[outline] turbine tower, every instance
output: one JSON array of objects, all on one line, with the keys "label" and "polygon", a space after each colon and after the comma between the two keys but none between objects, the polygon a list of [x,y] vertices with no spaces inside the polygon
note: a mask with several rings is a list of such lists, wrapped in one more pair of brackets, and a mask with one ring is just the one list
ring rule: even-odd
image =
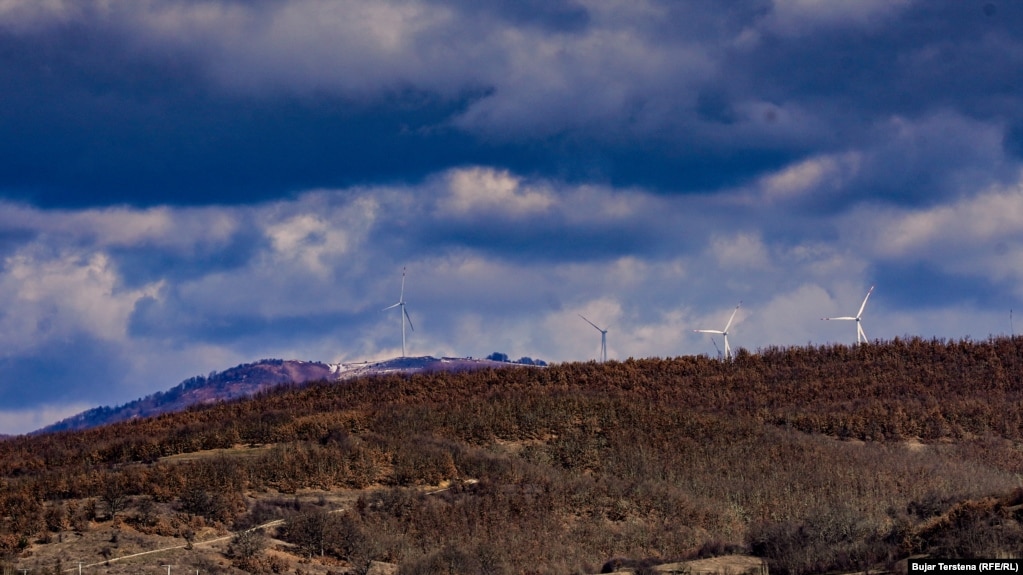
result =
[{"label": "turbine tower", "polygon": [[606,342],[606,335],[608,331],[607,329],[602,329],[592,322],[580,314],[578,315],[601,333],[601,363],[605,363],[607,359]]},{"label": "turbine tower", "polygon": [[857,332],[857,343],[869,343],[869,342],[861,325],[861,318],[868,300],[875,286],[871,286],[866,295],[856,316],[831,317],[821,318],[823,320],[848,320],[856,322]]},{"label": "turbine tower", "polygon": [[723,336],[724,342],[724,356],[726,361],[731,359],[731,352],[728,340],[728,331],[742,302],[740,301],[733,311],[724,329],[722,330],[696,329],[694,332],[702,333],[719,334]]},{"label": "turbine tower", "polygon": [[383,312],[398,307],[400,308],[399,319],[401,323],[402,343],[402,357],[406,357],[406,337],[405,324],[407,319],[409,328],[414,332],[414,328],[406,308],[406,303],[404,299],[405,268],[403,267],[401,290],[398,302],[384,309]]}]

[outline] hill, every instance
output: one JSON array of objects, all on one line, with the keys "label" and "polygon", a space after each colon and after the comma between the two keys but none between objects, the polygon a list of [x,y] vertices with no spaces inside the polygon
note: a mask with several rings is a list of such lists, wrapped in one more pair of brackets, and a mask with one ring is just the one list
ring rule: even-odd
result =
[{"label": "hill", "polygon": [[198,376],[188,379],[166,391],[156,393],[116,407],[103,406],[91,409],[40,429],[35,433],[47,433],[66,430],[79,430],[139,418],[144,418],[184,409],[194,405],[248,397],[279,385],[325,379],[331,376],[332,370],[329,365],[317,362],[273,360],[268,359],[252,363],[239,365],[221,372],[214,372],[206,376]]},{"label": "hill", "polygon": [[103,406],[91,409],[40,429],[34,433],[46,433],[68,430],[80,430],[137,418],[144,418],[182,410],[192,406],[249,397],[281,385],[300,384],[311,381],[334,379],[340,380],[368,376],[401,373],[407,374],[434,371],[462,371],[515,365],[483,359],[461,358],[438,358],[423,356],[344,364],[329,364],[312,361],[266,359],[233,367],[221,372],[214,372],[206,376],[193,377],[166,391],[156,393],[116,407]]},{"label": "hill", "polygon": [[[776,575],[899,569],[907,556],[1017,558],[1023,551],[1023,369],[1023,339],[1001,338],[982,342],[905,340],[852,347],[832,346],[741,351],[729,362],[697,357],[554,365],[546,368],[382,375],[275,388],[254,397],[85,430],[14,438],[0,443],[0,567],[37,573],[84,564],[107,573],[161,572],[160,564],[207,573],[364,573],[388,564],[401,575],[434,573],[577,574],[626,569],[639,573],[695,570],[707,564],[766,566]],[[696,560],[727,555],[748,557],[700,563]]]}]

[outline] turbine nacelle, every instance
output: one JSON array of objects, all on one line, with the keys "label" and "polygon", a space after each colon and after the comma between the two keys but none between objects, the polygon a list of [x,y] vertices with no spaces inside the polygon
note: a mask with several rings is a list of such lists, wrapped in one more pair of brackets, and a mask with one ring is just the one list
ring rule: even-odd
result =
[{"label": "turbine nacelle", "polygon": [[718,334],[723,335],[725,352],[724,355],[726,360],[731,359],[731,351],[728,339],[728,331],[731,326],[733,321],[742,302],[740,301],[733,311],[723,330],[695,329],[694,332],[701,333]]},{"label": "turbine nacelle", "polygon": [[396,307],[400,307],[399,319],[401,323],[402,341],[402,357],[406,357],[406,336],[405,325],[407,320],[409,328],[414,332],[414,328],[410,317],[406,308],[406,303],[404,300],[404,290],[406,270],[403,266],[402,281],[400,295],[398,302],[381,310],[386,311]]},{"label": "turbine nacelle", "polygon": [[871,286],[866,295],[860,307],[856,316],[829,317],[821,318],[823,320],[840,320],[855,321],[857,329],[857,344],[862,343],[870,343],[861,325],[861,318],[868,300],[873,291],[875,286]]},{"label": "turbine nacelle", "polygon": [[596,329],[601,333],[601,363],[605,363],[607,359],[606,344],[606,335],[609,331],[606,329],[602,329],[592,322],[580,314],[578,314],[581,318],[592,326]]}]

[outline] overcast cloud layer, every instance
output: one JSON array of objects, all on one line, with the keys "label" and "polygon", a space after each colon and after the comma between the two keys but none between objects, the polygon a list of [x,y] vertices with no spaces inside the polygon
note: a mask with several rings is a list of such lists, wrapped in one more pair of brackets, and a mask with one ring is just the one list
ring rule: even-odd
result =
[{"label": "overcast cloud layer", "polygon": [[0,297],[0,433],[26,432],[95,405],[124,403],[194,376],[265,357],[355,362],[401,354],[398,310],[380,311],[397,300],[405,265],[411,355],[484,356],[494,351],[555,361],[590,360],[599,354],[600,336],[580,315],[607,329],[609,358],[715,354],[724,343],[692,329],[722,329],[736,303],[743,302],[729,337],[732,348],[855,342],[853,322],[821,322],[820,317],[855,314],[868,288],[876,284],[862,323],[871,340],[908,336],[981,339],[1014,331],[1009,314],[1023,299],[1023,3],[1005,1],[568,0],[0,0]]}]

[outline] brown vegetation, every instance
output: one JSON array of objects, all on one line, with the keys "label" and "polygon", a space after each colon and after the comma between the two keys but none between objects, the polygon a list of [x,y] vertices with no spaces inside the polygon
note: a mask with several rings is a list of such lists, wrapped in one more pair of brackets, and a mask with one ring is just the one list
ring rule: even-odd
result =
[{"label": "brown vegetation", "polygon": [[[0,441],[0,561],[38,571],[44,548],[70,533],[117,527],[126,532],[200,542],[199,533],[225,534],[280,520],[266,535],[235,535],[220,564],[204,564],[207,571],[241,569],[250,572],[364,571],[374,561],[399,564],[399,573],[594,573],[614,559],[641,570],[656,564],[743,551],[765,558],[773,573],[797,574],[891,566],[905,555],[1007,556],[1023,553],[1023,498],[1016,475],[1023,472],[1023,340],[1003,338],[983,342],[898,340],[883,344],[741,351],[731,363],[695,357],[561,365],[544,368],[369,378],[335,384],[324,382],[261,394],[255,398],[97,428]],[[299,499],[309,489],[354,493],[348,506]]]}]

